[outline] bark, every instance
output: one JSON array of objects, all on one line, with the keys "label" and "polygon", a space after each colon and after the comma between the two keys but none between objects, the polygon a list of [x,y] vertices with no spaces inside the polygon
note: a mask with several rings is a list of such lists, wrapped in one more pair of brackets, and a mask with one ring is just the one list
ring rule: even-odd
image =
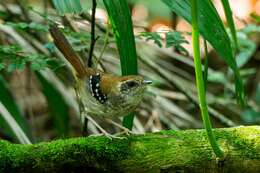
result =
[{"label": "bark", "polygon": [[103,136],[95,137],[64,139],[30,145],[12,144],[5,141],[0,141],[0,172],[49,172],[129,172],[210,172],[248,172],[260,172],[260,126],[251,126],[245,127],[241,127],[218,129],[214,130],[218,142],[224,151],[226,156],[224,160],[218,160],[212,151],[207,140],[205,130],[163,131],[141,135],[133,135],[123,139],[115,139],[111,140]]}]

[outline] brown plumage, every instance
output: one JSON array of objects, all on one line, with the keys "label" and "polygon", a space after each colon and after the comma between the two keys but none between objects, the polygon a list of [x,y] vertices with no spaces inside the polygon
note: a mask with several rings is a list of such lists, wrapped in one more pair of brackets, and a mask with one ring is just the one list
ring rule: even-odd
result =
[{"label": "brown plumage", "polygon": [[147,84],[151,83],[151,81],[146,81],[143,77],[135,75],[125,76],[116,76],[111,74],[103,73],[102,71],[91,68],[86,67],[82,62],[79,56],[75,52],[63,34],[61,33],[56,25],[52,25],[50,28],[50,32],[58,49],[62,52],[64,56],[74,68],[76,72],[76,90],[78,97],[82,104],[85,112],[90,115],[94,116],[113,117],[122,116],[136,109],[136,108],[142,99]]}]

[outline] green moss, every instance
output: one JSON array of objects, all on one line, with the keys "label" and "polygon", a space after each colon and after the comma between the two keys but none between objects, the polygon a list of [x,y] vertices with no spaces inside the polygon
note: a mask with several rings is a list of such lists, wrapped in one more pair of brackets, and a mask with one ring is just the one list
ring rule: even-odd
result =
[{"label": "green moss", "polygon": [[[176,170],[182,167],[196,168],[202,165],[216,162],[214,153],[212,151],[206,136],[205,130],[198,130],[176,131],[163,131],[156,133],[150,133],[142,135],[132,135],[125,139],[115,139],[111,140],[101,136],[97,137],[62,139],[50,142],[40,143],[32,145],[26,145],[12,144],[4,141],[0,141],[0,172],[38,172],[38,170],[51,171],[62,171],[65,169],[77,169],[83,168],[87,165],[98,170],[137,170],[149,172],[156,170]],[[260,160],[260,150],[260,131],[259,127],[237,127],[239,128],[219,129],[214,130],[218,142],[228,155],[225,161],[232,160],[251,159]],[[237,163],[229,162],[231,165]]]},{"label": "green moss", "polygon": [[[59,163],[63,162],[62,166],[68,164],[71,166],[76,166],[83,165],[87,163],[95,165],[97,163],[102,163],[103,167],[99,166],[102,170],[105,166],[109,167],[109,162],[113,160],[117,160],[124,157],[127,153],[128,142],[125,140],[121,140],[115,139],[111,140],[107,138],[103,137],[91,137],[87,138],[78,138],[63,140],[63,139],[54,141],[49,143],[41,143],[33,145],[20,145],[12,144],[1,141],[0,146],[6,146],[0,148],[6,153],[1,156],[1,163],[7,163],[4,165],[8,165],[8,168],[1,165],[1,168],[7,169],[14,172],[23,165],[28,165],[28,167],[23,169],[25,172],[34,168],[46,170],[61,169],[61,167],[54,168]],[[12,160],[12,163],[9,161]]]},{"label": "green moss", "polygon": [[251,159],[260,159],[260,155],[255,154],[260,152],[260,146],[258,145],[260,142],[260,128],[256,126],[253,126],[248,128],[242,127],[234,129],[229,135],[229,140],[228,142],[239,150],[240,154]]}]

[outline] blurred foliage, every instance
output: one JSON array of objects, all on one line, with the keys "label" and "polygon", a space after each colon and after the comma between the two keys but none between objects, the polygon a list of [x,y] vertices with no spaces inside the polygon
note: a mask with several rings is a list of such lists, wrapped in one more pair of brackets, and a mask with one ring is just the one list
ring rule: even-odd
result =
[{"label": "blurred foliage", "polygon": [[48,25],[44,25],[39,23],[33,22],[29,23],[21,22],[6,22],[5,24],[12,27],[16,29],[19,29],[25,31],[29,29],[40,32],[48,32]]},{"label": "blurred foliage", "polygon": [[167,32],[166,35],[166,46],[167,48],[172,47],[174,47],[176,51],[177,51],[187,56],[189,55],[188,51],[181,45],[184,44],[189,44],[189,42],[184,38],[180,32],[177,32],[173,31],[171,32]]},{"label": "blurred foliage", "polygon": [[78,13],[82,11],[82,6],[81,8],[80,0],[53,0],[53,3],[58,11],[59,11],[61,15],[64,15],[66,13]]},{"label": "blurred foliage", "polygon": [[140,35],[141,37],[145,38],[146,41],[153,41],[157,46],[161,48],[163,45],[164,40],[163,39],[160,34],[165,34],[165,40],[166,44],[165,47],[167,48],[172,47],[177,51],[187,56],[189,54],[187,50],[181,45],[184,44],[189,44],[189,43],[183,36],[181,32],[175,31],[165,31],[161,33],[155,32],[141,32]]},{"label": "blurred foliage", "polygon": [[[141,5],[145,7],[149,14],[148,19],[149,20],[155,20],[159,18],[165,19],[167,20],[171,20],[171,11],[165,4],[158,0],[148,0],[150,1],[144,0],[129,0],[127,1],[131,4],[137,5]],[[159,9],[161,10],[158,10]]]},{"label": "blurred foliage", "polygon": [[24,53],[22,49],[19,45],[12,45],[8,46],[4,45],[0,45],[0,70],[2,70],[6,69],[7,72],[12,72],[16,70],[24,70],[25,66],[28,64],[32,70],[40,70],[51,66],[48,64],[52,61],[55,61],[55,59],[51,58],[41,54],[38,54]]},{"label": "blurred foliage", "polygon": [[160,35],[158,34],[160,33],[154,32],[144,32],[140,33],[141,38],[142,37],[145,37],[146,41],[152,40],[157,46],[162,47],[162,39]]},{"label": "blurred foliage", "polygon": [[251,17],[258,23],[260,23],[260,16],[255,13],[251,13]]}]

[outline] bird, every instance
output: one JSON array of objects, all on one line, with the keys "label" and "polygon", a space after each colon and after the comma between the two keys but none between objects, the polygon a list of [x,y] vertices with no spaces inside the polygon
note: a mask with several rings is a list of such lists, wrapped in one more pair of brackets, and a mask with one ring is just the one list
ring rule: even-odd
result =
[{"label": "bird", "polygon": [[92,117],[102,117],[111,119],[115,117],[120,117],[128,114],[136,109],[143,98],[147,85],[153,82],[150,80],[146,80],[143,76],[137,75],[119,76],[103,72],[103,71],[85,66],[78,54],[75,52],[64,35],[59,29],[57,25],[51,25],[49,30],[52,37],[56,46],[64,56],[74,69],[75,73],[75,89],[79,100],[82,106],[84,112]]}]

